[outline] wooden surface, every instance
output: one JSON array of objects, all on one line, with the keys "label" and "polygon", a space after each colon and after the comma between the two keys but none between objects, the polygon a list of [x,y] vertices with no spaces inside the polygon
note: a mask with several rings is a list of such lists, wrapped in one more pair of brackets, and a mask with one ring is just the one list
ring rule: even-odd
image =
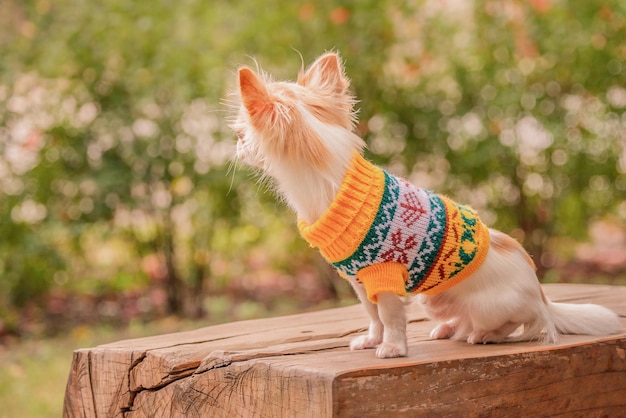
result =
[{"label": "wooden surface", "polygon": [[352,417],[401,416],[413,417],[508,416],[625,417],[626,411],[626,287],[575,285],[545,285],[545,293],[554,301],[581,303],[592,302],[609,307],[622,315],[623,327],[621,334],[608,336],[562,336],[558,344],[522,343],[490,345],[473,345],[448,340],[430,341],[428,335],[432,327],[417,303],[411,304],[408,327],[409,356],[401,359],[375,359],[373,350],[351,352],[348,348],[349,339],[366,330],[367,318],[359,305],[306,314],[225,324],[186,332],[118,342],[75,351],[65,394],[64,417]]}]

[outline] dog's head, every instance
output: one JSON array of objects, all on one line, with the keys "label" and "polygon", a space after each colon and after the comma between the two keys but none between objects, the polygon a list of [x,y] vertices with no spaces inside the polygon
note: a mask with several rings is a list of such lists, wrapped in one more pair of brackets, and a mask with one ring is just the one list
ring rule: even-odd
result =
[{"label": "dog's head", "polygon": [[353,97],[348,91],[349,81],[345,75],[340,58],[336,53],[326,53],[318,58],[308,69],[300,72],[296,82],[274,82],[266,75],[258,73],[247,67],[239,68],[239,88],[240,104],[238,114],[232,126],[238,136],[237,151],[237,158],[250,165],[258,167],[271,174],[272,167],[286,162],[305,166],[322,168],[331,162],[333,154],[339,149],[350,148],[360,151],[363,147],[363,141],[352,133],[356,118],[353,108],[355,101]]}]

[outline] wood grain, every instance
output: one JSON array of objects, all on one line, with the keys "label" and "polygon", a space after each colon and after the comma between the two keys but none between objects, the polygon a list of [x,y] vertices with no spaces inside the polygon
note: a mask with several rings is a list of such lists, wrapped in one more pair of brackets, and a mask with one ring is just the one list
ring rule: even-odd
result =
[{"label": "wood grain", "polygon": [[[75,351],[67,385],[64,410],[64,417],[207,417],[271,417],[460,416],[626,416],[626,331],[612,336],[563,336],[557,344],[522,343],[490,345],[473,345],[451,341],[429,341],[428,335],[432,326],[417,303],[410,307],[408,332],[409,356],[401,359],[376,359],[372,350],[352,352],[347,348],[350,338],[366,329],[367,319],[360,305],[292,316],[231,323],[186,332],[118,342]],[[626,287],[575,285],[544,285],[546,295],[552,300],[579,303],[600,303],[626,317]]]}]

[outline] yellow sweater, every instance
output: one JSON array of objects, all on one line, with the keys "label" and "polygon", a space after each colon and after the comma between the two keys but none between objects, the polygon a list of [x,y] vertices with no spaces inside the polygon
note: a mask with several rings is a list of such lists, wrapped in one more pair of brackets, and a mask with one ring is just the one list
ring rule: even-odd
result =
[{"label": "yellow sweater", "polygon": [[355,277],[365,286],[369,300],[375,303],[380,292],[391,292],[402,296],[408,293],[423,293],[433,295],[448,289],[473,274],[483,262],[489,249],[489,231],[470,207],[458,205],[448,198],[417,187],[400,178],[392,176],[355,153],[338,193],[326,213],[310,226],[300,219],[298,223],[301,234],[313,246],[318,248],[326,259],[335,266],[344,278]]}]

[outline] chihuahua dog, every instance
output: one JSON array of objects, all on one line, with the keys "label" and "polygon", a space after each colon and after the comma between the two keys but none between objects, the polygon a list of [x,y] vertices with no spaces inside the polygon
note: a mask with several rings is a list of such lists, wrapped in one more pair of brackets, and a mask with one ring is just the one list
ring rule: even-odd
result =
[{"label": "chihuahua dog", "polygon": [[355,99],[348,91],[349,82],[338,54],[331,52],[321,56],[307,69],[300,72],[296,82],[274,82],[267,75],[243,66],[238,70],[240,103],[236,118],[231,125],[238,137],[236,158],[262,171],[263,175],[273,179],[278,193],[296,213],[301,235],[336,267],[341,276],[350,281],[371,319],[368,333],[353,339],[349,347],[353,350],[375,348],[378,359],[407,356],[405,304],[408,296],[417,294],[429,317],[439,323],[430,334],[431,339],[453,338],[473,344],[531,340],[556,341],[559,334],[611,334],[621,329],[618,315],[599,305],[553,303],[546,298],[537,279],[533,261],[518,242],[504,233],[486,227],[473,209],[411,184],[372,164],[363,157],[364,141],[354,133],[356,120]]}]

